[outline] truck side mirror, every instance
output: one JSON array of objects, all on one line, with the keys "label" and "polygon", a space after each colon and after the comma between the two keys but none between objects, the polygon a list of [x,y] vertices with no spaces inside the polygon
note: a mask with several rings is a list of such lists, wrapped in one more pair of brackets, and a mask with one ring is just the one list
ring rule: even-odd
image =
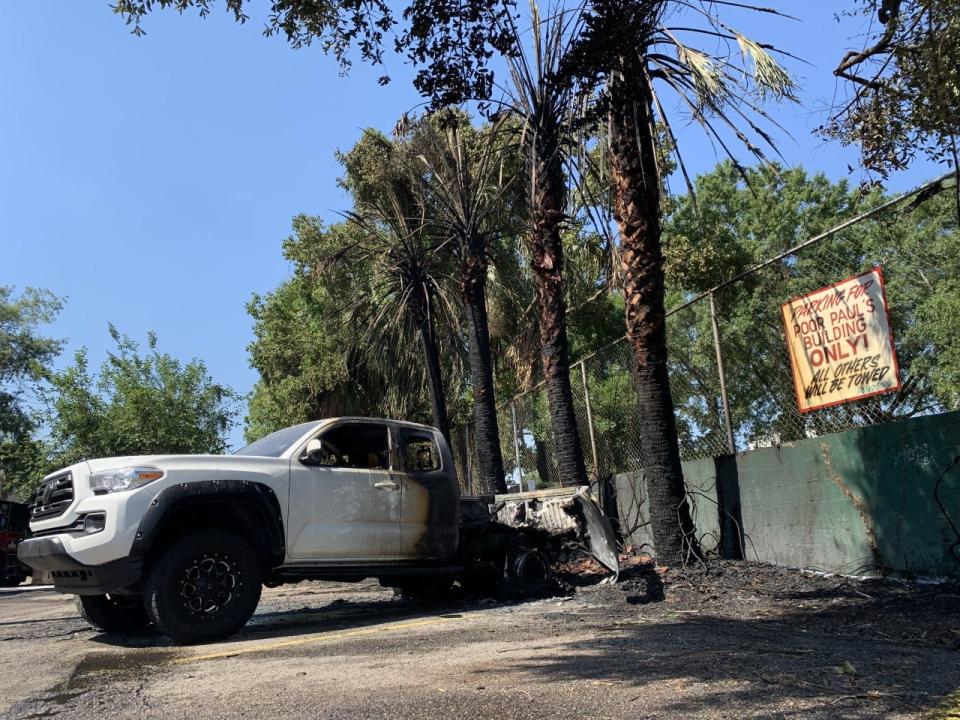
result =
[{"label": "truck side mirror", "polygon": [[308,465],[321,465],[326,454],[326,452],[321,439],[315,438],[308,442],[305,449],[300,458],[301,463]]}]

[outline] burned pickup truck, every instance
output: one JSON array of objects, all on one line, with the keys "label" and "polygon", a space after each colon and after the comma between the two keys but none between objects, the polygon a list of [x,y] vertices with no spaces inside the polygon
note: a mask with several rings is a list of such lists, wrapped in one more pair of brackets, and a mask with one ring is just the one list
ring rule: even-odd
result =
[{"label": "burned pickup truck", "polygon": [[610,527],[585,489],[534,496],[461,497],[450,449],[442,435],[433,428],[406,422],[360,418],[339,418],[306,423],[277,431],[228,456],[195,455],[143,456],[88,460],[53,473],[43,480],[31,509],[31,538],[19,544],[18,555],[25,564],[51,573],[57,591],[75,594],[79,612],[88,622],[105,631],[137,630],[151,624],[174,640],[190,642],[225,637],[241,629],[257,608],[262,587],[310,579],[357,581],[372,577],[409,595],[435,594],[454,585],[491,587],[503,582],[543,579],[547,565],[536,549],[540,539],[565,531],[562,515],[576,507],[582,529],[599,560],[616,573],[617,559]]}]

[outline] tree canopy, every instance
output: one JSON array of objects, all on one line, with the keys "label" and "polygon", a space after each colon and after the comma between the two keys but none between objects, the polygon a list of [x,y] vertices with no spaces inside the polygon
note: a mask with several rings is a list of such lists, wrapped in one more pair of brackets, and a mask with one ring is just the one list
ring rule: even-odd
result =
[{"label": "tree canopy", "polygon": [[64,302],[47,290],[28,288],[15,297],[13,288],[0,285],[0,495],[26,500],[44,474],[84,458],[163,453],[214,453],[226,451],[226,437],[235,420],[239,398],[232,390],[214,382],[200,360],[183,363],[158,349],[156,336],[150,333],[145,354],[136,343],[110,326],[110,333],[116,345],[97,372],[91,373],[86,349],[76,352],[73,364],[57,372],[52,364],[63,349],[64,341],[44,336],[40,327],[54,321]]},{"label": "tree canopy", "polygon": [[[345,171],[341,182],[354,201],[343,222],[329,225],[315,217],[299,216],[294,221],[294,234],[283,245],[284,255],[294,263],[294,274],[273,292],[253,300],[248,307],[255,320],[255,341],[250,347],[252,365],[262,373],[251,402],[247,431],[252,438],[292,422],[338,413],[402,415],[429,422],[421,359],[400,349],[416,349],[401,312],[385,301],[401,295],[394,284],[378,279],[397,265],[389,256],[391,237],[378,209],[384,188],[400,181],[403,163],[413,164],[426,176],[428,168],[420,156],[430,151],[423,129],[412,128],[394,139],[368,129],[352,149],[338,154]],[[525,227],[519,219],[518,188],[514,185],[496,223],[500,230],[489,245],[487,306],[499,401],[529,387],[541,379],[530,273],[520,236]],[[609,267],[601,239],[582,224],[571,225],[563,235],[572,279],[566,289],[572,313],[571,340],[576,351],[616,337],[618,301],[608,298],[601,289]],[[456,272],[459,251],[449,245],[431,248],[435,253],[433,273],[444,297],[436,305],[436,320],[450,411],[454,424],[462,424],[472,410],[465,367],[466,342]],[[428,206],[417,223],[439,223]],[[519,158],[506,159],[505,175],[515,171]],[[443,243],[444,236],[436,226],[429,244]],[[373,239],[370,231],[378,228],[384,235]],[[460,133],[477,132],[462,126]],[[394,355],[385,359],[384,349]]]},{"label": "tree canopy", "polygon": [[[727,383],[736,433],[745,444],[802,438],[826,421],[834,429],[958,407],[958,344],[949,338],[959,337],[957,290],[960,285],[960,239],[949,193],[942,192],[861,223],[833,239],[813,246],[719,291],[716,296],[726,365]],[[868,193],[797,168],[755,168],[748,171],[749,187],[728,163],[696,180],[696,209],[688,196],[677,199],[664,227],[669,306],[678,306],[693,294],[705,291],[738,273],[889,199],[878,189]],[[868,269],[877,260],[883,263],[900,366],[910,380],[901,392],[799,418],[793,410],[795,404],[783,342],[783,328],[777,303]],[[720,408],[705,399],[720,398],[708,304],[703,302],[670,318],[670,343],[681,432],[692,447],[698,441],[723,449]]]},{"label": "tree canopy", "polygon": [[[294,275],[266,296],[255,296],[247,306],[254,320],[254,340],[249,347],[251,364],[262,376],[251,397],[246,432],[251,439],[296,422],[343,414],[404,416],[429,421],[425,396],[409,389],[423,378],[422,366],[414,360],[415,350],[402,324],[385,321],[372,328],[357,307],[376,290],[375,266],[351,251],[363,241],[363,229],[347,221],[328,226],[317,217],[299,216],[293,220],[294,234],[283,243],[283,254],[294,263]],[[377,342],[365,345],[360,341],[374,337]]]},{"label": "tree canopy", "polygon": [[[496,53],[509,52],[513,37],[503,27],[514,6],[514,0],[478,0],[452,5],[445,0],[412,0],[400,5],[382,0],[271,0],[265,22],[264,35],[281,35],[296,49],[317,42],[345,69],[350,67],[354,56],[374,65],[383,65],[385,49],[393,49],[420,66],[414,85],[427,96],[436,99],[435,107],[443,107],[452,101],[448,93],[453,77],[457,84],[466,83],[468,96],[486,97],[493,88],[493,75],[487,63]],[[217,4],[217,0],[118,0],[112,7],[138,35],[144,34],[145,16],[156,9],[169,9],[182,13],[192,10],[205,18]],[[224,0],[224,8],[240,23],[247,22],[250,0]],[[390,81],[389,74],[380,77],[381,85]]]},{"label": "tree canopy", "polygon": [[10,492],[17,492],[31,482],[42,462],[42,451],[34,435],[39,425],[37,392],[42,382],[49,374],[52,362],[62,349],[63,341],[43,336],[40,327],[53,321],[62,308],[62,300],[45,290],[28,288],[16,297],[12,287],[0,285],[0,495]]},{"label": "tree canopy", "polygon": [[906,168],[916,156],[921,155],[937,162],[949,161],[956,169],[958,158],[957,136],[960,132],[960,5],[954,0],[855,0],[854,9],[845,14],[862,17],[867,27],[862,48],[845,53],[834,73],[848,83],[849,93],[822,129],[827,136],[860,147],[864,167],[885,176],[891,171]]},{"label": "tree canopy", "polygon": [[116,345],[96,373],[90,371],[87,350],[76,351],[72,365],[51,375],[48,389],[50,468],[61,467],[84,458],[173,453],[223,453],[226,449],[226,435],[234,423],[238,398],[232,390],[213,381],[202,361],[195,360],[185,363],[159,350],[156,335],[149,333],[145,352],[131,339],[110,326],[110,333]]}]

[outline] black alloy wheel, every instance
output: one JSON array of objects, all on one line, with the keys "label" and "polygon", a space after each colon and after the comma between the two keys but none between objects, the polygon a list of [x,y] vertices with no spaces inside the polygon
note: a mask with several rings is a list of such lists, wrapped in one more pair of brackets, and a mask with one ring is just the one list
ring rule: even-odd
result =
[{"label": "black alloy wheel", "polygon": [[238,563],[227,554],[213,553],[205,553],[186,569],[180,581],[179,593],[185,609],[194,614],[211,616],[228,611],[231,604],[236,602],[244,584],[243,572]]}]

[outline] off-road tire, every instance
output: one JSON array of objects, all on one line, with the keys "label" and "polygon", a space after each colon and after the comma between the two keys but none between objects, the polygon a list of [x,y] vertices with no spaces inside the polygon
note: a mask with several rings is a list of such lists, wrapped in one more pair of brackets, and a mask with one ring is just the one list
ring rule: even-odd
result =
[{"label": "off-road tire", "polygon": [[145,630],[149,625],[149,620],[143,606],[142,597],[134,595],[75,595],[75,604],[80,616],[93,627],[108,633],[135,632]]},{"label": "off-road tire", "polygon": [[9,562],[5,553],[0,549],[0,587],[13,587],[20,584],[26,577],[18,574],[10,574],[10,569]]},{"label": "off-road tire", "polygon": [[260,599],[263,571],[261,562],[253,548],[243,539],[227,531],[209,530],[196,532],[181,538],[163,552],[148,570],[145,584],[144,605],[147,615],[160,632],[179,642],[188,643],[216,640],[237,633],[254,613]]}]

